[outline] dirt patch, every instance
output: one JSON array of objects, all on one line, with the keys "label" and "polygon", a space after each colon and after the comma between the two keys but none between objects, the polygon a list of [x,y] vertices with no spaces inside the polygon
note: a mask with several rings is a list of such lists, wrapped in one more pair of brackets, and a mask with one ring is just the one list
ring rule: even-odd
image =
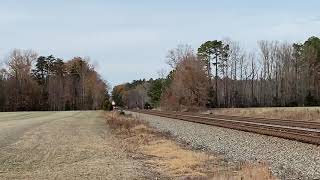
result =
[{"label": "dirt patch", "polygon": [[107,123],[113,130],[117,137],[123,139],[123,149],[129,153],[132,158],[138,159],[151,171],[158,173],[161,180],[163,178],[184,179],[253,179],[266,180],[275,179],[266,165],[262,164],[243,164],[228,162],[223,156],[210,153],[205,151],[192,149],[184,144],[178,143],[168,134],[163,134],[152,128],[145,122],[130,117],[120,116],[115,113],[107,113]]}]

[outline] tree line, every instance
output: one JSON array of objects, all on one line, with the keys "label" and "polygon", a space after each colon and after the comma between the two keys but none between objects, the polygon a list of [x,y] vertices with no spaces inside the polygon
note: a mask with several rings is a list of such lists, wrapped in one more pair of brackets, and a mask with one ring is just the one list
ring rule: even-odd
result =
[{"label": "tree line", "polygon": [[320,105],[320,39],[317,37],[311,37],[302,43],[291,43],[275,41],[258,41],[258,51],[253,52],[249,52],[242,48],[239,43],[229,40],[218,41],[220,40],[208,41],[202,44],[196,51],[188,45],[181,45],[169,51],[167,55],[167,63],[172,69],[167,77],[154,80],[140,80],[116,86],[113,89],[112,96],[116,103],[120,106],[131,108],[137,107],[142,108],[149,104],[154,107],[167,108],[177,110],[185,108],[218,107],[270,107],[275,106],[279,107],[292,106],[315,106]]},{"label": "tree line", "polygon": [[37,110],[42,111],[51,110],[55,111],[70,110],[80,110],[109,109],[111,105],[109,101],[108,88],[107,84],[96,71],[87,58],[76,57],[67,61],[51,56],[40,56],[35,52],[31,50],[26,50],[14,49],[3,63],[3,68],[0,68],[0,111],[26,111]]}]

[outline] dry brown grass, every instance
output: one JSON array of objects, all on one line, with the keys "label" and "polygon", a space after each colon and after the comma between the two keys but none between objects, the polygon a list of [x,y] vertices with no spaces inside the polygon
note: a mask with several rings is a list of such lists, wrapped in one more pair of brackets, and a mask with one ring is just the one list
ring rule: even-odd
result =
[{"label": "dry brown grass", "polygon": [[275,180],[278,178],[273,177],[270,172],[266,165],[262,164],[258,164],[260,165],[242,165],[238,171],[230,171],[222,172],[216,175],[212,178],[210,179],[215,180]]},{"label": "dry brown grass", "polygon": [[151,164],[152,164],[156,167],[159,167],[166,172],[171,176],[175,177],[179,177],[182,175],[188,177],[207,177],[206,172],[204,172],[202,166],[205,162],[210,161],[211,156],[205,153],[196,152],[184,149],[179,146],[174,142],[170,140],[164,139],[161,139],[154,141],[147,145],[141,148],[144,153],[149,156],[155,157],[146,161]]},{"label": "dry brown grass", "polygon": [[210,110],[213,114],[242,116],[253,117],[273,118],[280,119],[300,120],[313,121],[319,121],[320,123],[320,107],[279,107],[275,108],[269,107],[271,108],[225,108]]},{"label": "dry brown grass", "polygon": [[123,148],[130,153],[133,158],[139,159],[152,171],[158,172],[163,176],[169,178],[200,179],[231,179],[268,180],[275,179],[271,174],[267,166],[263,164],[253,165],[245,165],[234,163],[226,163],[224,157],[215,155],[205,152],[191,149],[182,144],[175,142],[172,137],[165,134],[160,133],[154,129],[150,128],[145,122],[136,119],[118,115],[113,113],[107,113],[107,123],[123,141]]},{"label": "dry brown grass", "polygon": [[128,119],[130,118],[123,116],[125,115],[120,115],[116,113],[108,113],[106,121],[109,127],[114,130],[120,130],[121,132],[125,131],[127,132],[131,132],[136,126],[146,123],[136,119]]}]

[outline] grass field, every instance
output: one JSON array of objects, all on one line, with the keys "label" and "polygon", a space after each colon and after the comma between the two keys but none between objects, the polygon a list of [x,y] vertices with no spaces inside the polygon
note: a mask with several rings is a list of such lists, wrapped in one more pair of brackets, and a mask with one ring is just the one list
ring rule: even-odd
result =
[{"label": "grass field", "polygon": [[210,113],[222,115],[232,115],[239,116],[258,117],[271,118],[284,119],[312,121],[319,121],[320,123],[320,107],[272,107],[268,108],[223,108],[215,109],[205,112],[206,113]]},{"label": "grass field", "polygon": [[127,158],[127,154],[118,146],[122,142],[113,137],[113,136],[106,126],[104,112],[102,111],[69,111],[67,112],[28,112],[6,113],[0,113],[0,179],[126,179],[144,177],[140,174],[139,167],[139,162]]}]

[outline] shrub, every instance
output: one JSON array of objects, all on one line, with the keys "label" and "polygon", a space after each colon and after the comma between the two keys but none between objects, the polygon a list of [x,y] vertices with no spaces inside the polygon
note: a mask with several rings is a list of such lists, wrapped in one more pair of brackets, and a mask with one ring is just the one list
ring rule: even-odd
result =
[{"label": "shrub", "polygon": [[309,91],[305,99],[305,105],[308,106],[317,106],[318,104],[317,100],[315,98],[311,93],[310,91]]},{"label": "shrub", "polygon": [[103,110],[108,111],[112,111],[113,110],[113,106],[111,102],[109,100],[105,100],[103,106]]},{"label": "shrub", "polygon": [[126,131],[130,133],[131,129],[133,129],[135,127],[144,123],[144,121],[138,120],[133,118],[129,118],[124,116],[120,116],[114,113],[115,114],[109,115],[108,115],[106,119],[107,119],[106,122],[110,128],[116,130],[116,129],[121,130],[122,130]]}]

